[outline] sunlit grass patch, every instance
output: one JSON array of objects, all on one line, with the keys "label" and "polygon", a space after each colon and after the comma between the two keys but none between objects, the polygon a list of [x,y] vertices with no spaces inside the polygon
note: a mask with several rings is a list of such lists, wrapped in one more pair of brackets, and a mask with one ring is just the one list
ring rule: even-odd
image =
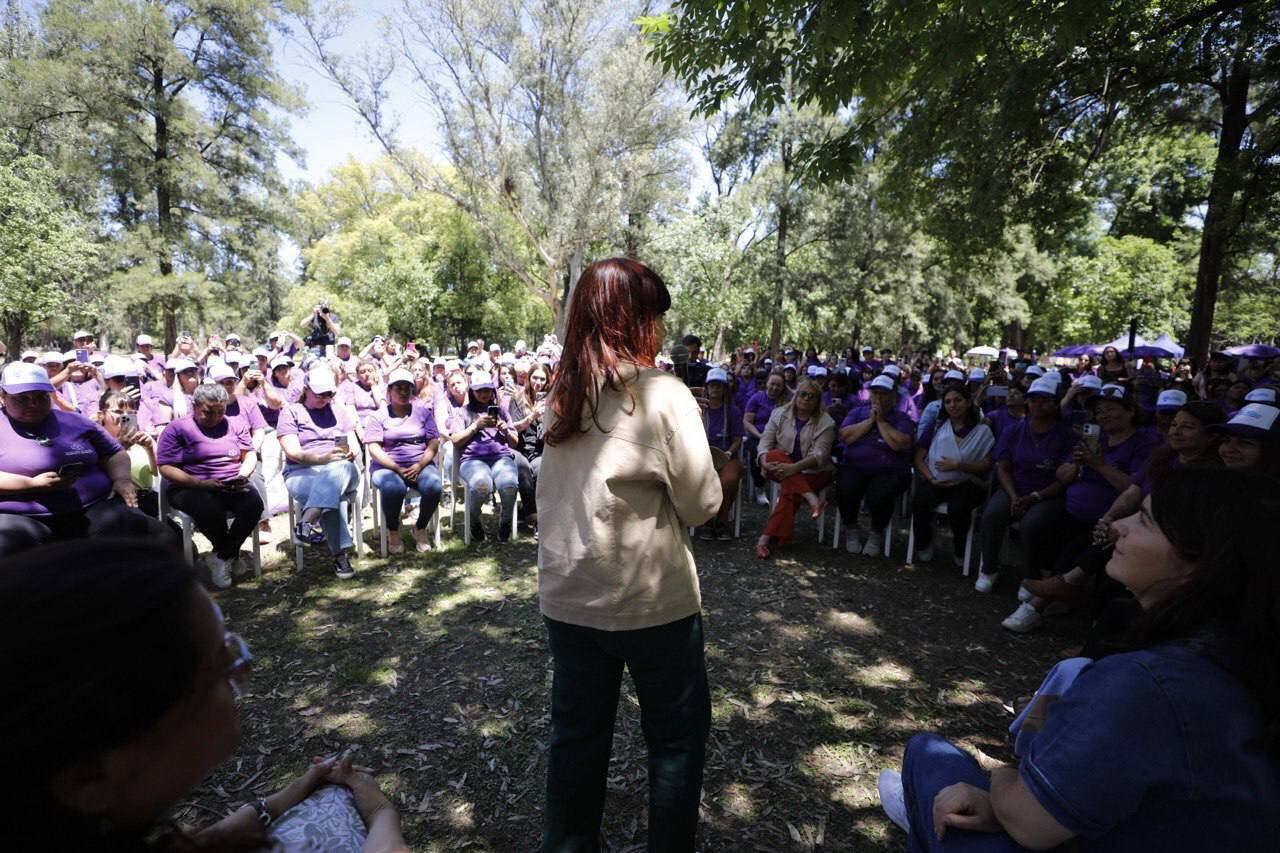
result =
[{"label": "sunlit grass patch", "polygon": [[872,688],[903,687],[910,686],[914,681],[914,674],[910,668],[892,661],[882,661],[875,664],[859,667],[854,674],[854,680],[863,686]]}]

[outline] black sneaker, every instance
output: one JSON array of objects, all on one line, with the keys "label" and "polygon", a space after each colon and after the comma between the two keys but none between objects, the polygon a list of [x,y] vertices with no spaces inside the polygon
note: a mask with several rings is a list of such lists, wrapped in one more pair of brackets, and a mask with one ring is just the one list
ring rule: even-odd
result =
[{"label": "black sneaker", "polygon": [[718,526],[716,538],[720,541],[732,541],[734,537],[733,538],[732,528],[727,523],[723,526]]},{"label": "black sneaker", "polygon": [[478,541],[483,542],[486,537],[484,528],[482,523],[474,522],[471,526],[471,537],[473,541]]},{"label": "black sneaker", "polygon": [[702,526],[698,531],[698,538],[702,541],[714,541],[717,537],[717,527],[713,521]]},{"label": "black sneaker", "polygon": [[356,573],[347,554],[343,553],[334,557],[335,573],[338,578],[347,579],[354,577]]},{"label": "black sneaker", "polygon": [[512,532],[512,524],[504,522],[499,526],[498,541],[504,543],[510,540]]}]

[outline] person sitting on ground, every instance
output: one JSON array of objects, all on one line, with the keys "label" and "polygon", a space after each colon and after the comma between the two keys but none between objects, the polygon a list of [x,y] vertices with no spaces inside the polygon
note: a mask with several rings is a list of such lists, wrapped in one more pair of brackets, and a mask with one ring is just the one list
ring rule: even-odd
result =
[{"label": "person sitting on ground", "polygon": [[233,577],[252,572],[240,557],[240,547],[255,530],[263,511],[263,498],[251,485],[250,479],[258,464],[249,431],[243,423],[230,421],[225,414],[230,397],[221,385],[208,382],[197,387],[193,396],[192,414],[177,419],[164,430],[158,443],[156,457],[161,476],[166,480],[166,495],[169,505],[191,516],[196,528],[211,542],[212,551],[204,557],[213,585],[219,588],[229,588]]},{"label": "person sitting on ground", "polygon": [[740,451],[744,434],[744,413],[733,404],[728,388],[728,374],[723,368],[714,368],[708,371],[705,382],[706,402],[704,414],[708,443],[711,448],[722,487],[723,499],[718,515],[700,529],[698,538],[709,541],[719,539],[725,542],[733,538],[729,517],[738,496],[743,467],[740,457]]},{"label": "person sitting on ground", "polygon": [[159,518],[158,495],[156,490],[158,471],[156,460],[156,445],[154,439],[138,427],[137,408],[134,398],[121,392],[108,390],[100,397],[96,422],[128,452],[130,463],[130,475],[136,491],[139,509],[150,518]]},{"label": "person sitting on ground", "polygon": [[1224,466],[1234,470],[1250,470],[1280,478],[1280,409],[1264,404],[1248,404],[1227,422],[1211,428],[1221,436],[1218,452]]},{"label": "person sitting on ground", "polygon": [[784,378],[780,372],[775,371],[768,374],[764,389],[753,394],[746,407],[743,420],[746,449],[752,467],[751,472],[757,493],[756,502],[761,505],[769,505],[769,499],[765,489],[765,482],[763,472],[758,466],[759,442],[773,412],[778,407],[785,404],[789,399]]},{"label": "person sitting on ground", "polygon": [[47,546],[6,561],[0,574],[0,676],[12,694],[0,707],[0,725],[23,735],[9,743],[9,755],[23,764],[23,773],[3,784],[0,812],[6,818],[6,844],[10,849],[71,853],[82,851],[270,851],[312,849],[407,851],[395,809],[365,769],[342,761],[313,759],[310,769],[283,789],[245,804],[217,822],[199,829],[181,827],[167,817],[213,770],[236,750],[240,735],[236,700],[246,685],[254,661],[244,640],[227,630],[220,611],[174,551],[143,541],[84,541]]},{"label": "person sitting on ground", "polygon": [[813,519],[821,517],[827,501],[819,495],[832,483],[832,449],[835,436],[835,421],[821,408],[819,383],[808,380],[801,382],[793,399],[773,411],[759,443],[759,466],[769,480],[780,484],[778,499],[754,548],[755,555],[762,559],[770,557],[770,545],[783,544],[792,539],[795,513],[801,503],[808,504]]},{"label": "person sitting on ground", "polygon": [[989,427],[981,421],[981,413],[972,398],[969,385],[953,383],[944,393],[942,400],[945,417],[940,417],[916,444],[914,462],[917,478],[911,504],[917,556],[921,562],[929,562],[933,556],[933,512],[942,501],[948,504],[948,522],[953,536],[954,562],[963,568],[965,544],[973,521],[972,516],[986,498],[995,440]]},{"label": "person sitting on ground", "polygon": [[440,442],[431,408],[415,399],[413,377],[408,371],[401,369],[390,372],[388,379],[388,402],[365,421],[365,442],[370,456],[372,485],[379,492],[384,521],[388,534],[388,547],[391,553],[402,553],[404,549],[400,534],[400,514],[408,489],[413,488],[419,493],[420,499],[414,535],[417,552],[430,551],[431,541],[427,526],[438,507],[442,491],[442,479],[435,464]]},{"label": "person sitting on ground", "polygon": [[1023,574],[1027,577],[1039,577],[1031,572],[1053,561],[1052,549],[1058,542],[1055,529],[1064,499],[1065,484],[1057,479],[1056,472],[1070,457],[1076,438],[1069,424],[1059,418],[1056,383],[1042,376],[1033,382],[1026,395],[1027,415],[1002,432],[993,454],[999,488],[992,493],[985,506],[980,525],[981,564],[975,586],[980,593],[993,590],[1001,570],[1000,555],[1009,527],[1015,522],[1019,523],[1025,561]]},{"label": "person sitting on ground", "polygon": [[465,426],[453,435],[454,451],[458,458],[459,475],[467,485],[472,539],[484,542],[485,534],[481,513],[483,507],[494,492],[498,493],[502,506],[497,540],[507,542],[512,534],[519,477],[513,450],[520,438],[512,427],[509,413],[497,402],[493,380],[485,373],[477,373],[472,378],[468,393],[468,404],[461,410]]},{"label": "person sitting on ground", "polygon": [[[838,434],[844,450],[837,472],[837,500],[843,521],[847,528],[846,549],[849,553],[861,553],[865,556],[880,556],[895,502],[910,483],[910,462],[913,443],[914,424],[908,416],[897,408],[897,395],[893,378],[883,374],[870,382],[871,402],[854,407],[842,424]],[[857,520],[864,497],[871,517],[871,531],[864,530]]]},{"label": "person sitting on ground", "polygon": [[287,491],[301,509],[292,536],[298,545],[326,544],[334,560],[335,572],[339,578],[349,578],[356,574],[348,553],[353,546],[348,524],[348,495],[354,494],[359,482],[359,473],[353,461],[356,423],[355,411],[344,405],[335,405],[336,377],[327,366],[319,365],[308,371],[301,400],[281,410],[276,433],[286,460],[283,473]]},{"label": "person sitting on ground", "polygon": [[893,821],[907,831],[909,850],[1005,851],[1070,847],[1081,850],[1273,850],[1280,830],[1280,574],[1280,557],[1274,537],[1259,535],[1256,520],[1280,518],[1280,486],[1273,478],[1219,469],[1177,470],[1158,481],[1138,513],[1116,523],[1117,545],[1105,571],[1133,594],[1142,611],[1125,651],[1096,660],[1076,658],[1058,665],[1046,678],[1030,710],[1014,723],[1018,763],[984,772],[975,759],[936,734],[918,734],[908,743],[901,775],[885,770],[879,784],[882,805]]},{"label": "person sitting on ground", "polygon": [[105,536],[169,536],[162,524],[138,511],[129,453],[98,424],[80,414],[53,409],[54,388],[44,367],[17,361],[5,366],[0,376],[0,506],[0,556],[14,554],[50,541]]},{"label": "person sitting on ground", "polygon": [[[1056,473],[1057,480],[1067,484],[1064,501],[1056,519],[1059,548],[1054,566],[1047,572],[1040,566],[1042,577],[1065,573],[1073,567],[1080,553],[1090,546],[1097,521],[1121,493],[1131,485],[1133,478],[1146,464],[1159,442],[1159,434],[1139,423],[1140,416],[1130,390],[1118,385],[1106,385],[1092,401],[1093,415],[1100,434],[1083,436],[1074,449],[1072,461],[1063,464]],[[1033,598],[1023,602],[1001,625],[1008,630],[1023,634],[1033,630],[1042,622],[1041,614],[1047,603]]]}]

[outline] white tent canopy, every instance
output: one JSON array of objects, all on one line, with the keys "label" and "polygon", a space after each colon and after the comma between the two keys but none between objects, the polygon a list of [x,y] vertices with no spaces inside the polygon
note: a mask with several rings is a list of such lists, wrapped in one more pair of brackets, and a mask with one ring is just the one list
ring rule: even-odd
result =
[{"label": "white tent canopy", "polygon": [[968,350],[963,354],[968,357],[995,358],[999,356],[999,350],[994,347],[979,345]]}]

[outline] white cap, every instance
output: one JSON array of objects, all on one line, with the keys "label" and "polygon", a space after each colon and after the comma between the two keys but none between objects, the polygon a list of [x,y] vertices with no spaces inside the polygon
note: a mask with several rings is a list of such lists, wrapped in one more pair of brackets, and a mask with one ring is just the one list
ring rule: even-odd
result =
[{"label": "white cap", "polygon": [[1277,420],[1280,416],[1280,408],[1259,403],[1250,403],[1233,416],[1227,423],[1211,426],[1209,430],[1225,432],[1252,437],[1258,437],[1280,430]]},{"label": "white cap", "polygon": [[1024,371],[1025,375],[1043,376],[1045,372],[1038,364],[1032,364]]},{"label": "white cap", "polygon": [[828,375],[828,371],[826,367],[821,365],[817,366],[814,366],[811,375],[815,377],[820,377]]},{"label": "white cap", "polygon": [[281,366],[293,367],[294,362],[289,356],[281,354],[274,357],[269,363],[269,368],[273,370]]},{"label": "white cap", "polygon": [[89,363],[96,365],[101,365],[105,363],[108,357],[103,353],[94,351],[96,352],[91,353],[89,357]]},{"label": "white cap", "polygon": [[230,333],[225,336],[225,341],[229,342],[233,340],[238,342],[242,340],[239,335],[235,333]]},{"label": "white cap", "polygon": [[63,354],[55,351],[47,351],[38,356],[36,363],[40,365],[55,364],[60,365],[64,362]]},{"label": "white cap", "polygon": [[1083,389],[1097,391],[1101,389],[1103,385],[1102,381],[1098,376],[1091,374],[1084,374],[1073,383]]},{"label": "white cap", "polygon": [[494,351],[501,352],[501,346],[497,343],[491,343],[488,349],[492,352]]},{"label": "white cap", "polygon": [[77,350],[70,350],[63,353],[61,357],[61,362],[64,363],[78,360],[77,359]]},{"label": "white cap", "polygon": [[101,372],[103,377],[107,379],[134,376],[138,376],[137,369],[131,359],[115,356],[111,356],[105,361],[104,366]]},{"label": "white cap", "polygon": [[29,349],[22,352],[20,359],[24,361],[30,358],[38,361],[40,354],[38,351]]},{"label": "white cap", "polygon": [[882,369],[881,374],[888,375],[898,379],[901,375],[901,369],[895,364],[887,364]]},{"label": "white cap", "polygon": [[721,368],[714,368],[708,371],[705,382],[709,384],[713,382],[718,382],[727,384],[728,380],[727,372]]},{"label": "white cap", "polygon": [[1058,383],[1049,377],[1045,376],[1040,376],[1031,383],[1026,395],[1029,397],[1034,395],[1047,396],[1057,398]]},{"label": "white cap", "polygon": [[137,346],[149,346],[153,345],[153,339],[148,334],[139,334],[134,341]]},{"label": "white cap", "polygon": [[528,348],[527,343],[523,340],[517,340],[514,346],[514,350],[518,352],[526,352]]},{"label": "white cap", "polygon": [[80,329],[75,332],[73,336],[73,340],[76,340],[84,338],[94,338],[93,333],[89,331],[84,329]]},{"label": "white cap", "polygon": [[798,371],[797,366],[791,363],[783,365],[783,369],[786,370]]},{"label": "white cap", "polygon": [[968,381],[973,382],[981,382],[986,380],[986,370],[979,368],[970,369],[968,376]]},{"label": "white cap", "polygon": [[882,374],[873,379],[868,386],[872,389],[893,391],[894,387],[894,379],[888,375]]},{"label": "white cap", "polygon": [[1245,395],[1244,400],[1248,403],[1264,403],[1277,404],[1277,393],[1275,388],[1267,387],[1261,388],[1256,388]]},{"label": "white cap", "polygon": [[1099,390],[1099,399],[1123,400],[1126,398],[1126,390],[1122,385],[1107,383]]},{"label": "white cap", "polygon": [[254,357],[270,358],[271,352],[267,349],[263,347],[258,347],[251,352]]},{"label": "white cap", "polygon": [[1058,371],[1052,370],[1044,373],[1041,378],[1054,382],[1055,387],[1059,386],[1062,382],[1062,374]]},{"label": "white cap", "polygon": [[398,368],[390,373],[386,383],[387,387],[399,382],[404,382],[414,386],[415,382],[413,374],[409,371],[402,368]]},{"label": "white cap", "polygon": [[306,385],[314,394],[322,394],[336,391],[336,378],[332,370],[328,366],[318,365],[310,370],[306,376]]},{"label": "white cap", "polygon": [[6,394],[17,394],[35,391],[53,392],[54,388],[46,371],[41,365],[18,361],[6,365],[0,375],[0,384]]},{"label": "white cap", "polygon": [[168,360],[165,364],[165,369],[174,371],[179,373],[190,369],[195,369],[197,365],[190,359],[182,357],[176,357]]},{"label": "white cap", "polygon": [[961,371],[952,369],[945,372],[944,374],[943,381],[956,381],[965,382],[965,376]]},{"label": "white cap", "polygon": [[220,382],[226,379],[237,379],[235,370],[223,361],[216,361],[211,363],[207,372],[206,379],[212,382]]},{"label": "white cap", "polygon": [[1175,410],[1180,408],[1187,403],[1187,395],[1183,391],[1175,389],[1171,389],[1160,392],[1155,406],[1157,410]]},{"label": "white cap", "polygon": [[352,344],[352,340],[348,337],[344,336],[338,338],[336,342],[335,346],[346,346],[350,347]]},{"label": "white cap", "polygon": [[232,366],[238,366],[244,362],[246,358],[244,354],[238,351],[230,351],[225,354],[224,359],[225,363]]}]

